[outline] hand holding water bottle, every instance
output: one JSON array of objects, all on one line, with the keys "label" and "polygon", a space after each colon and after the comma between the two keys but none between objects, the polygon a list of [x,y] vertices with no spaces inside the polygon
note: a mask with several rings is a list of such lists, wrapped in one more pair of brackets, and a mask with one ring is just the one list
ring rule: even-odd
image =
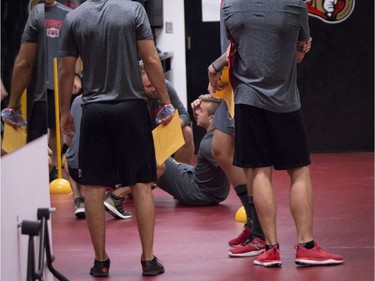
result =
[{"label": "hand holding water bottle", "polygon": [[4,122],[8,124],[14,128],[25,126],[27,125],[27,122],[25,121],[20,113],[20,111],[18,108],[14,108],[9,106],[8,107],[2,110],[1,112],[1,116]]},{"label": "hand holding water bottle", "polygon": [[169,102],[171,101],[163,101],[159,100],[159,103],[161,107],[158,113],[157,114],[155,121],[158,124],[162,123],[165,125],[167,125],[171,120],[174,114],[175,110],[175,109],[171,103]]}]

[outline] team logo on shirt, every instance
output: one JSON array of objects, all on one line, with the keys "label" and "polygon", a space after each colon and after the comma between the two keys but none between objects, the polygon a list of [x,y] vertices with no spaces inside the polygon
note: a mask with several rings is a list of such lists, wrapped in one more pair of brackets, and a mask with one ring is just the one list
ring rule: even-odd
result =
[{"label": "team logo on shirt", "polygon": [[47,28],[47,36],[52,38],[59,37],[59,34],[60,30],[56,28]]},{"label": "team logo on shirt", "polygon": [[309,15],[330,24],[334,24],[342,22],[349,18],[354,9],[355,4],[355,0],[311,0],[306,3],[308,8]]},{"label": "team logo on shirt", "polygon": [[53,38],[59,37],[59,33],[61,28],[62,28],[62,20],[46,19],[45,20],[45,25],[47,36]]}]

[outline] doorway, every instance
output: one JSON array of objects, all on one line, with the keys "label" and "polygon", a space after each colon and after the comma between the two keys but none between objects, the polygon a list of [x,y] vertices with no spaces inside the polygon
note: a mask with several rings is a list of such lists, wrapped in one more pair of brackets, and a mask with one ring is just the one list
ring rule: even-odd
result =
[{"label": "doorway", "polygon": [[[190,116],[193,116],[190,105],[199,95],[207,93],[208,80],[207,71],[207,66],[221,54],[220,41],[220,22],[202,22],[202,8],[201,1],[185,1],[185,13],[186,55],[187,94],[188,109]],[[199,144],[206,131],[196,125],[194,119],[192,125],[196,150],[199,148]]]}]

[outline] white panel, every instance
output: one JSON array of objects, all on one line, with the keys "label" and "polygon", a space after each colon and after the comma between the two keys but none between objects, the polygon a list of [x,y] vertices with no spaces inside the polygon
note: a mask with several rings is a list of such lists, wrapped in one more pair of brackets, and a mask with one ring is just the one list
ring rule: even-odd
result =
[{"label": "white panel", "polygon": [[[37,208],[50,208],[50,201],[48,169],[47,135],[46,135],[1,158],[1,249],[1,280],[23,281],[26,280],[27,266],[28,244],[29,236],[21,234],[21,230],[17,225],[24,220],[37,221]],[[44,280],[49,281],[53,280],[52,274],[46,269]],[[35,253],[39,252],[39,246],[38,239],[35,239]],[[52,230],[49,223],[49,232],[51,237]],[[36,267],[39,261],[36,259]]]}]

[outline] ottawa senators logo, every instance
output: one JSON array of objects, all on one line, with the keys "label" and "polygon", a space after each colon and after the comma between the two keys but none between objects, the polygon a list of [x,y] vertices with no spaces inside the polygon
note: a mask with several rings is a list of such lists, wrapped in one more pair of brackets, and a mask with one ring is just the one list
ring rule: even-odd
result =
[{"label": "ottawa senators logo", "polygon": [[308,8],[309,15],[313,17],[317,18],[327,23],[334,24],[342,22],[346,20],[350,16],[354,9],[355,0],[311,0],[306,3]]}]

